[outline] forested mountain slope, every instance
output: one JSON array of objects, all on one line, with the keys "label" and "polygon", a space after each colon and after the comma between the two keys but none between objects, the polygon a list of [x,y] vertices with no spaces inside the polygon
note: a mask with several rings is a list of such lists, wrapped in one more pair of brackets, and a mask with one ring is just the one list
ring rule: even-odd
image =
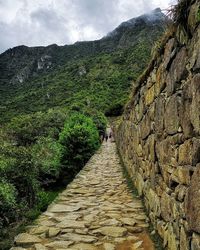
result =
[{"label": "forested mountain slope", "polygon": [[47,47],[33,47],[19,46],[8,50],[0,55],[0,121],[7,121],[11,118],[19,114],[29,113],[54,107],[65,107],[75,105],[96,107],[104,112],[108,112],[116,106],[119,107],[125,102],[131,81],[135,80],[145,67],[150,57],[150,52],[154,43],[162,33],[164,29],[166,18],[163,14],[160,9],[156,9],[150,13],[130,20],[121,24],[113,31],[106,36],[99,40],[87,42],[78,42],[72,45],[59,46],[55,45],[51,45]]}]

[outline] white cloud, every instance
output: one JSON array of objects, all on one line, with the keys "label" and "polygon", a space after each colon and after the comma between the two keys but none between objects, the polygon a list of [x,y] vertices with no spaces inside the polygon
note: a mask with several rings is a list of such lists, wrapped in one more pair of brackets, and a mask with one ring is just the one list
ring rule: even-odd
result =
[{"label": "white cloud", "polygon": [[54,43],[60,44],[61,45],[75,42],[78,40],[91,40],[98,39],[111,31],[122,22],[134,17],[145,13],[157,7],[166,8],[172,0],[138,0],[136,1],[130,0],[58,0],[6,0],[0,0],[0,32],[1,36],[0,45],[0,53],[10,47],[17,46],[23,44],[30,46],[47,45]]}]

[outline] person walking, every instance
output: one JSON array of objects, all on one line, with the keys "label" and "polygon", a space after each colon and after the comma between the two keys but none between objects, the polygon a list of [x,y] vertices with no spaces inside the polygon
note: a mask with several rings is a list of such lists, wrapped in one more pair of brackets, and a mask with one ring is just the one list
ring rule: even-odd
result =
[{"label": "person walking", "polygon": [[108,140],[108,133],[106,131],[105,136],[106,143]]}]

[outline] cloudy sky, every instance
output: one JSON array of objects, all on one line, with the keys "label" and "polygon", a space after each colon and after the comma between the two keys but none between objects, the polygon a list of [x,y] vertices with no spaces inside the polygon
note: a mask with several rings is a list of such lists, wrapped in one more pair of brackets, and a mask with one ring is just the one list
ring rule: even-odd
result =
[{"label": "cloudy sky", "polygon": [[47,45],[55,43],[61,45],[73,43],[77,41],[98,39],[105,35],[110,31],[111,31],[122,22],[147,12],[157,7],[160,7],[165,10],[175,0],[0,0],[0,53],[9,48],[23,44],[29,46]]}]

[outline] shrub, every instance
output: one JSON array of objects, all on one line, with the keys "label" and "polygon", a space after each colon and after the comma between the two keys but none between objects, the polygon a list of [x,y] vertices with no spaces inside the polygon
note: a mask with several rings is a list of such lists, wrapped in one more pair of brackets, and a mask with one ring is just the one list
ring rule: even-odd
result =
[{"label": "shrub", "polygon": [[8,124],[7,129],[14,137],[18,144],[24,146],[30,145],[36,142],[37,138],[40,136],[50,136],[57,139],[60,131],[61,130],[63,125],[66,118],[66,114],[58,110],[53,110],[51,109],[47,111],[49,112],[44,113],[42,112],[38,112],[33,114],[23,115],[18,116],[12,119],[12,121]]},{"label": "shrub", "polygon": [[8,183],[5,181],[1,181],[0,184],[0,204],[1,208],[0,211],[4,210],[5,209],[13,208],[16,204],[16,192],[15,188],[12,184]]},{"label": "shrub", "polygon": [[0,183],[0,228],[4,222],[5,221],[9,222],[8,216],[11,217],[15,216],[14,215],[13,210],[16,206],[16,195],[17,193],[15,187],[11,184],[5,181],[6,180],[1,180]]},{"label": "shrub", "polygon": [[[16,140],[18,144],[23,145],[25,145],[33,143],[35,141],[35,137],[37,134],[37,125],[32,115],[23,115],[13,118],[12,121],[8,124],[7,128],[9,132],[10,131]],[[42,117],[41,118],[42,120]]]},{"label": "shrub", "polygon": [[192,0],[178,0],[178,3],[174,7],[169,10],[169,14],[168,14],[172,19],[175,25],[181,25],[185,30],[187,32],[189,31],[187,23],[189,14],[190,7],[192,3]]},{"label": "shrub", "polygon": [[30,152],[30,148],[22,147],[18,147],[10,145],[11,146],[4,147],[0,155],[0,171],[1,177],[7,180],[14,185],[20,196],[19,199],[26,201],[27,205],[32,206],[35,204],[35,199],[37,191],[39,187],[38,176],[38,169],[33,165],[32,157]]},{"label": "shrub", "polygon": [[73,174],[77,173],[84,165],[94,152],[99,146],[99,137],[97,129],[94,123],[91,118],[85,116],[85,115],[78,113],[74,113],[76,114],[71,115],[69,119],[66,122],[63,130],[60,134],[59,141],[63,147],[63,152],[61,161],[64,168],[66,168]]},{"label": "shrub", "polygon": [[44,211],[45,211],[48,205],[54,200],[57,195],[57,192],[53,192],[39,191],[37,195],[37,204],[36,208],[38,208],[35,210]]},{"label": "shrub", "polygon": [[48,137],[40,137],[37,141],[32,148],[31,152],[32,154],[32,159],[34,164],[37,168],[39,172],[40,180],[43,185],[45,181],[48,182],[48,179],[54,179],[59,176],[60,170],[61,147],[61,145],[53,139]]},{"label": "shrub", "polygon": [[16,166],[16,162],[17,163],[15,158],[13,157],[9,157],[5,155],[1,154],[0,157],[0,179],[8,178],[12,178],[12,176],[10,176],[13,172]]}]

